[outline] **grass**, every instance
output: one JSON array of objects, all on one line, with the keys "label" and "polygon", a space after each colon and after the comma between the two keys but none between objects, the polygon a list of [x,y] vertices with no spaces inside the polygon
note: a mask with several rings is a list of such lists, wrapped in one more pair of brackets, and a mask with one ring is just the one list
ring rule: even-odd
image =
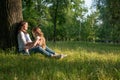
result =
[{"label": "grass", "polygon": [[80,42],[58,42],[55,44],[48,42],[48,46],[54,50],[55,51],[59,53],[67,54],[68,56],[65,58],[61,59],[57,59],[47,58],[44,56],[40,54],[33,54],[30,56],[26,56],[19,54],[15,54],[14,51],[5,52],[1,51],[0,52],[0,80],[120,80],[120,45],[108,44],[98,43]]}]

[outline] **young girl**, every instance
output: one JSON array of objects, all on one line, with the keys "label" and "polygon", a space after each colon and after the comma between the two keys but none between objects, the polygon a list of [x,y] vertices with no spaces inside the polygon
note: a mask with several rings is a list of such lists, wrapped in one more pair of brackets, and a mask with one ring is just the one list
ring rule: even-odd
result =
[{"label": "young girl", "polygon": [[39,27],[36,27],[32,29],[33,36],[35,37],[36,41],[38,41],[38,44],[37,45],[42,47],[44,50],[44,51],[48,51],[47,52],[52,54],[54,57],[54,55],[58,55],[59,58],[62,58],[68,55],[58,54],[56,53],[48,47],[46,45],[46,41],[43,33]]},{"label": "young girl", "polygon": [[38,39],[38,45],[39,45],[44,49],[46,49],[46,41],[43,33],[39,27],[34,27],[36,28],[33,28],[32,32],[34,37],[35,37],[37,41]]}]

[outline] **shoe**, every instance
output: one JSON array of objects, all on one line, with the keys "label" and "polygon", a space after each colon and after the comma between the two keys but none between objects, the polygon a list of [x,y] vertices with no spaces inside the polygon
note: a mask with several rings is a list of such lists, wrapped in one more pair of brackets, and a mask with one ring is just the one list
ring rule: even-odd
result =
[{"label": "shoe", "polygon": [[56,54],[58,55],[51,55],[51,57],[58,59],[59,59],[63,56],[60,54]]},{"label": "shoe", "polygon": [[68,55],[61,54],[61,58],[63,58],[67,56]]},{"label": "shoe", "polygon": [[29,52],[30,51],[26,51],[22,54],[25,55],[30,55]]}]

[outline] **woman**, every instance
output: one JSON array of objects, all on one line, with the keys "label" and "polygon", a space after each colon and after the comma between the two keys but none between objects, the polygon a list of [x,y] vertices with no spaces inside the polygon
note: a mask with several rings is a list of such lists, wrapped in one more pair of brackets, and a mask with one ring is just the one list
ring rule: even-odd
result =
[{"label": "woman", "polygon": [[19,24],[18,37],[17,35],[18,39],[18,44],[19,52],[23,53],[24,54],[28,54],[28,55],[33,52],[36,53],[41,53],[47,56],[52,57],[58,58],[62,58],[62,55],[57,55],[54,53],[49,52],[45,50],[40,46],[37,44],[39,44],[39,40],[37,39],[34,41],[32,41],[28,33],[27,34],[28,26],[28,22],[23,21],[22,20]]},{"label": "woman", "polygon": [[32,40],[30,38],[29,34],[27,32],[28,27],[28,23],[24,21],[21,21],[19,25],[18,36],[17,35],[18,40],[18,44],[19,52],[30,54],[29,53],[27,49],[31,48],[33,46],[37,44],[33,44]]}]

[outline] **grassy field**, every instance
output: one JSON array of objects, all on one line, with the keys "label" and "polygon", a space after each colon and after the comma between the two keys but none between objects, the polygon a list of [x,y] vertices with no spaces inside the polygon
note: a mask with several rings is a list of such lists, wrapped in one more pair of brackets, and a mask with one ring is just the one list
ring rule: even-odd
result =
[{"label": "grassy field", "polygon": [[65,58],[61,59],[54,59],[46,57],[40,54],[33,54],[30,56],[26,56],[19,54],[15,54],[15,52],[13,51],[6,52],[0,51],[0,80],[120,80],[120,45],[109,44],[97,43],[79,42],[58,42],[55,44],[49,42],[48,45],[51,48],[55,51],[59,53],[65,54],[69,55]]}]

